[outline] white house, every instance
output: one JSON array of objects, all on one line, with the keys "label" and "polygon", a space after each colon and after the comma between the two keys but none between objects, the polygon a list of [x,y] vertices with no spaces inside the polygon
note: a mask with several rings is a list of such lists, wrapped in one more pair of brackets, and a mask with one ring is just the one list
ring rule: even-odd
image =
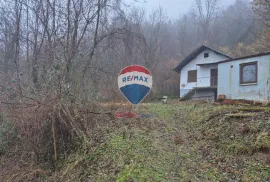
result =
[{"label": "white house", "polygon": [[204,45],[202,45],[185,58],[174,70],[180,74],[180,96],[181,100],[197,99],[202,100],[215,100],[219,95],[227,99],[240,100],[249,100],[265,102],[270,102],[270,52],[247,56],[246,57],[232,58],[229,56]]},{"label": "white house", "polygon": [[222,61],[218,63],[218,68],[219,72],[218,77],[218,95],[224,95],[227,99],[238,100],[250,100],[264,102],[268,103],[270,100],[270,52],[266,52],[268,53],[263,53],[249,56],[232,59]]},{"label": "white house", "polygon": [[218,66],[217,62],[227,59],[231,58],[231,57],[212,48],[203,44],[190,54],[183,60],[180,63],[174,70],[180,74],[180,94],[181,100],[196,99],[215,99],[217,95],[217,88]]}]

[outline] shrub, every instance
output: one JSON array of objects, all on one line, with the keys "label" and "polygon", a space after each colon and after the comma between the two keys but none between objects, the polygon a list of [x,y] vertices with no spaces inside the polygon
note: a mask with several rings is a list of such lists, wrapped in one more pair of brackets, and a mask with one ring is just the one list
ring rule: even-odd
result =
[{"label": "shrub", "polygon": [[263,132],[259,134],[255,143],[255,146],[258,151],[270,151],[270,137],[268,133],[269,132]]},{"label": "shrub", "polygon": [[13,142],[17,135],[17,131],[15,126],[13,122],[7,119],[5,115],[1,115],[0,118],[0,154],[4,154],[8,148]]}]

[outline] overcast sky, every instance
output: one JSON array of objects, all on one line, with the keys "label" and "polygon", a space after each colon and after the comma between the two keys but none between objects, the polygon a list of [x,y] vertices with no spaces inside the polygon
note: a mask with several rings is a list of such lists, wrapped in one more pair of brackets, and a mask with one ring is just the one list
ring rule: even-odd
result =
[{"label": "overcast sky", "polygon": [[[126,0],[124,1],[128,4],[134,4],[137,6],[144,7],[147,11],[148,12],[152,12],[150,11],[157,8],[160,6],[167,12],[168,18],[175,19],[179,17],[180,15],[185,13],[189,11],[192,6],[193,4],[194,6],[194,0]],[[237,0],[220,0],[222,6],[227,6],[234,3]],[[137,1],[136,3],[134,2]]]}]

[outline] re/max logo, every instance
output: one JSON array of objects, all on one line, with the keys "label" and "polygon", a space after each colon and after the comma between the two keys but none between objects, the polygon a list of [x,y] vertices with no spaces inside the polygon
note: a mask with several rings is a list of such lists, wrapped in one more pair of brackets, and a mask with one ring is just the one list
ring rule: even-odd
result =
[{"label": "re/max logo", "polygon": [[122,80],[123,83],[129,81],[134,81],[132,80],[137,81],[142,81],[148,83],[148,77],[138,76],[126,76],[128,77],[123,77]]}]

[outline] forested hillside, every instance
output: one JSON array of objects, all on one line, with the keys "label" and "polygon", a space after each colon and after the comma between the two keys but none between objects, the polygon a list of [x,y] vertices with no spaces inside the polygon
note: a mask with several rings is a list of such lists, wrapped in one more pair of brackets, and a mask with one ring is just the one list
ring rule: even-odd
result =
[{"label": "forested hillside", "polygon": [[152,94],[178,94],[178,75],[171,71],[181,60],[197,47],[203,43],[220,50],[233,56],[241,56],[268,50],[268,36],[269,21],[267,16],[269,12],[267,1],[255,1],[251,3],[244,0],[238,0],[228,7],[222,7],[220,0],[194,0],[193,7],[188,7],[189,12],[180,16],[178,20],[170,20],[162,7],[148,14],[145,10],[133,7],[118,0],[101,0],[91,1],[81,0],[77,1],[67,0],[63,1],[53,0],[43,1],[21,0],[9,1],[1,1],[0,16],[1,14],[0,35],[1,78],[3,97],[8,100],[8,95],[12,95],[12,99],[18,99],[22,96],[30,96],[35,99],[50,98],[60,94],[66,97],[71,97],[81,101],[85,100],[102,99],[109,100],[120,99],[115,80],[118,73],[124,66],[132,64],[140,64],[146,66],[153,74],[155,79],[154,88]]}]

